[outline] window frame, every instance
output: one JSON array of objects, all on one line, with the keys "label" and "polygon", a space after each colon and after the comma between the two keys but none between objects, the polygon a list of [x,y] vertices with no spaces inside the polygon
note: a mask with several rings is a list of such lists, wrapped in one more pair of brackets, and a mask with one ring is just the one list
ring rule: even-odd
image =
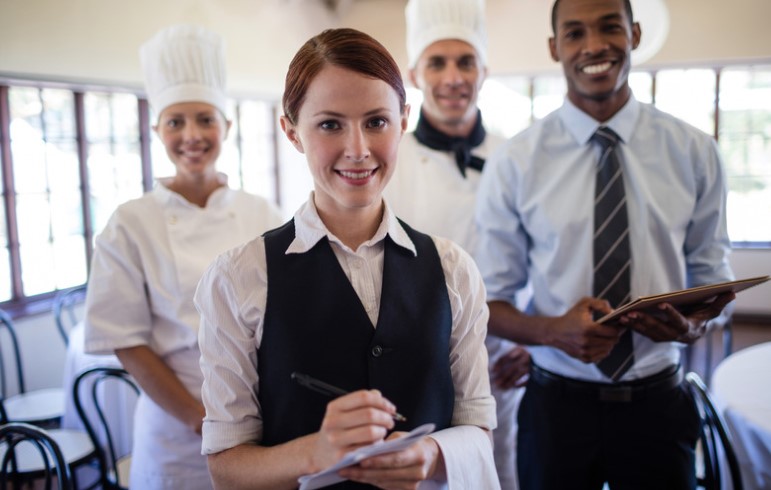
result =
[{"label": "window frame", "polygon": [[[152,151],[151,111],[144,92],[134,87],[92,83],[85,83],[21,77],[0,73],[0,175],[2,187],[2,197],[5,207],[5,219],[10,277],[11,299],[0,303],[0,307],[14,318],[44,313],[51,310],[53,300],[61,289],[27,296],[23,293],[22,271],[19,241],[13,158],[10,131],[11,118],[10,97],[11,88],[22,87],[39,89],[63,89],[72,92],[74,100],[75,145],[78,162],[78,175],[86,259],[87,275],[90,271],[95,232],[92,221],[93,213],[90,198],[90,187],[88,167],[89,147],[86,123],[85,96],[90,92],[114,94],[119,93],[134,94],[137,98],[137,106],[142,192],[149,192],[154,185]],[[277,206],[280,202],[278,151],[278,124],[272,124],[272,133],[267,136],[273,149],[269,153],[274,157],[268,164],[274,178],[274,195]],[[276,101],[262,97],[242,96],[233,98],[235,110],[232,118],[238,121],[241,102],[256,101],[267,104],[271,115],[275,120],[277,113]],[[240,156],[243,139],[239,123],[236,143]],[[239,166],[247,163],[240,157]]]}]

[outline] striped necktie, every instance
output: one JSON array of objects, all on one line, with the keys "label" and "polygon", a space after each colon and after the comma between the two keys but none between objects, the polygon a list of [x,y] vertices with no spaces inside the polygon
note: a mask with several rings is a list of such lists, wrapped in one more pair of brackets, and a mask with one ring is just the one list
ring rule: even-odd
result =
[{"label": "striped necktie", "polygon": [[[631,293],[631,255],[624,180],[618,154],[618,137],[610,128],[600,127],[592,137],[592,141],[601,147],[601,155],[597,170],[595,196],[593,257],[594,267],[593,293],[596,298],[606,299],[615,308],[629,301]],[[634,362],[632,330],[627,329],[609,355],[597,364],[600,370],[614,381],[619,380]]]}]

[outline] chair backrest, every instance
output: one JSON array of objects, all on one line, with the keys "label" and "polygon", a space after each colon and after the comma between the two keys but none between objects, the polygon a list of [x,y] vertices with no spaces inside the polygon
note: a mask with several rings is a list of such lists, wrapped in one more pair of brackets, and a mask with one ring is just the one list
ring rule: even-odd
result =
[{"label": "chair backrest", "polygon": [[[715,336],[722,332],[722,338],[723,352],[718,361],[727,358],[733,351],[733,330],[732,325],[733,321],[731,315],[721,323],[713,321],[707,333],[695,342],[690,344],[685,345],[681,356],[681,360],[686,372],[691,371],[695,371],[701,374],[705,385],[709,385],[711,381],[711,376],[714,362],[713,357],[713,347]],[[694,364],[694,360],[702,360],[703,364],[699,367]]]},{"label": "chair backrest", "polygon": [[121,383],[123,388],[127,390],[129,395],[139,395],[140,391],[139,387],[127,371],[121,368],[105,366],[97,366],[85,370],[78,374],[73,384],[73,400],[78,414],[95,447],[100,448],[99,462],[103,488],[121,488],[118,479],[118,461],[121,455],[117,454],[110,419],[105,409],[106,398],[103,394],[103,390],[110,381]]},{"label": "chair backrest", "polygon": [[[18,339],[15,330],[13,323],[9,315],[4,311],[0,309],[0,331],[4,326],[7,333],[7,338],[10,339],[10,353],[13,357],[11,366],[15,369],[17,377],[17,387],[19,393],[25,393],[25,388],[21,357]],[[5,349],[2,348],[2,341],[0,341],[0,397],[7,398],[9,389],[8,385],[10,376],[6,368],[4,353]]]},{"label": "chair backrest", "polygon": [[75,311],[75,307],[84,301],[87,290],[87,286],[83,285],[70,289],[61,291],[55,296],[52,308],[52,313],[58,330],[66,345],[69,341],[69,331],[78,323],[79,319]]},{"label": "chair backrest", "polygon": [[734,490],[743,490],[740,468],[733,446],[730,434],[722,417],[716,408],[702,379],[694,371],[686,374],[686,380],[697,405],[702,421],[702,426],[700,439],[704,462],[704,475],[699,477],[698,485],[707,490],[718,490],[722,487],[721,468],[721,462],[724,456],[728,466],[729,474]]},{"label": "chair backrest", "polygon": [[[4,489],[8,488],[9,480],[15,484],[19,484],[25,479],[25,475],[19,472],[18,461],[21,457],[22,452],[34,456],[34,449],[39,453],[41,465],[44,469],[45,489],[52,489],[55,481],[60,490],[74,490],[70,467],[66,462],[61,450],[55,440],[49,436],[45,430],[28,424],[20,423],[10,423],[0,426],[0,451],[2,455],[0,461],[0,488]],[[41,478],[37,474],[35,478]]]}]

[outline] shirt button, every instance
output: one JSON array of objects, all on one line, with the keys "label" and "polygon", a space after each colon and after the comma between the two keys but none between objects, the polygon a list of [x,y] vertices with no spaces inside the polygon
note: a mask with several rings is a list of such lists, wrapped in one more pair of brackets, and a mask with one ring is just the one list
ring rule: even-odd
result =
[{"label": "shirt button", "polygon": [[382,355],[383,351],[382,347],[378,345],[377,345],[373,347],[371,352],[374,358],[375,357],[379,357]]},{"label": "shirt button", "polygon": [[175,215],[171,215],[169,218],[169,224],[173,225],[177,223],[177,216]]}]

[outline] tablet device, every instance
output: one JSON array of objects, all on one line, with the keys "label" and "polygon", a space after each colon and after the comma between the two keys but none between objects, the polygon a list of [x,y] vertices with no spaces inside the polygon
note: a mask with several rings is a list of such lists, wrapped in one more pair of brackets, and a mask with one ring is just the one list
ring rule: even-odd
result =
[{"label": "tablet device", "polygon": [[700,286],[672,292],[642,297],[623,305],[596,321],[600,323],[612,323],[625,313],[636,311],[642,311],[648,313],[655,312],[656,305],[665,302],[670,304],[685,315],[709,305],[718,295],[732,291],[736,293],[770,280],[771,276],[762,276],[731,281],[716,284]]}]

